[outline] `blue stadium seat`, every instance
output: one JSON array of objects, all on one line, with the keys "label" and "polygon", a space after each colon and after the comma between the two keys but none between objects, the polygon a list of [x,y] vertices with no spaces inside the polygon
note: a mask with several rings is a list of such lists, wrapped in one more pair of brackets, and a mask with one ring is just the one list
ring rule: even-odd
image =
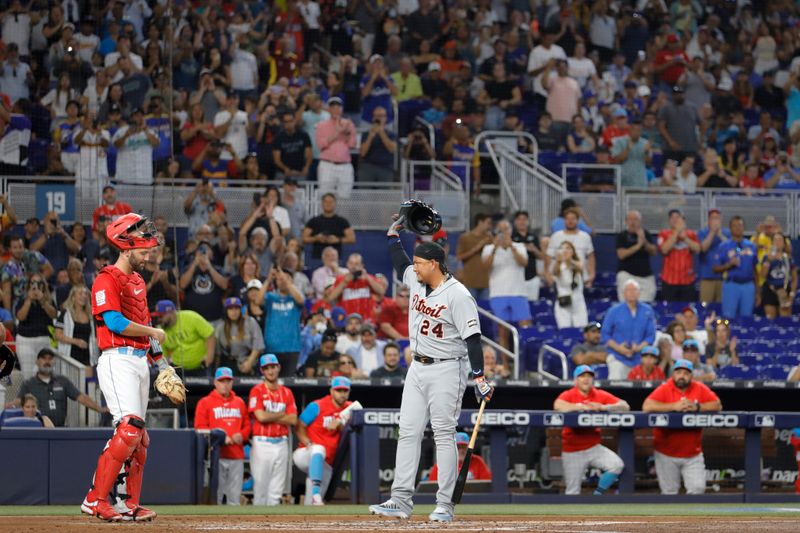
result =
[{"label": "blue stadium seat", "polygon": [[582,342],[583,338],[583,328],[563,328],[558,331],[558,335],[563,338],[567,338],[572,340],[576,342]]},{"label": "blue stadium seat", "polygon": [[758,371],[754,368],[747,367],[742,365],[738,366],[729,365],[718,370],[717,373],[718,377],[722,379],[735,380],[748,380],[757,379],[758,375]]},{"label": "blue stadium seat", "polygon": [[23,410],[20,408],[8,408],[0,412],[0,426],[2,426],[5,420],[10,418],[23,417]]},{"label": "blue stadium seat", "polygon": [[529,306],[532,317],[541,312],[552,311],[552,301],[540,298],[539,300],[529,301]]},{"label": "blue stadium seat", "polygon": [[42,423],[36,418],[29,418],[22,416],[17,417],[11,417],[4,419],[2,427],[6,428],[13,427],[37,427],[42,428]]},{"label": "blue stadium seat", "polygon": [[797,365],[800,361],[796,355],[792,354],[785,354],[783,355],[779,355],[774,361],[775,364],[792,367]]},{"label": "blue stadium seat", "polygon": [[765,359],[762,355],[747,354],[743,354],[738,357],[742,366],[758,366],[764,364]]},{"label": "blue stadium seat", "polygon": [[603,380],[608,378],[608,367],[605,365],[594,365],[593,368],[595,372],[595,379],[603,379]]},{"label": "blue stadium seat", "polygon": [[791,367],[787,367],[780,365],[769,365],[761,367],[760,377],[763,379],[776,380],[786,380],[791,369]]}]

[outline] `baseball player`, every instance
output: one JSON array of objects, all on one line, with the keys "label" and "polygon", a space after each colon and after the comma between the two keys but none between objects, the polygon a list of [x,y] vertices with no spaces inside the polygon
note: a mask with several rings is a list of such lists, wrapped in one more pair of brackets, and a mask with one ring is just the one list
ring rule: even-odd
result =
[{"label": "baseball player", "polygon": [[[477,455],[472,455],[468,472],[468,480],[491,480],[492,476],[491,471],[481,457]],[[460,471],[462,465],[465,458],[470,437],[467,433],[462,432],[458,432],[455,437],[458,454],[458,470]],[[434,464],[428,475],[428,481],[438,481],[438,465]]]},{"label": "baseball player", "polygon": [[[604,471],[593,494],[602,495],[616,482],[624,467],[622,459],[614,452],[600,444],[601,432],[599,428],[574,428],[564,427],[562,431],[562,461],[567,495],[579,495],[583,478],[587,467],[593,467]],[[589,365],[579,365],[573,373],[575,386],[559,395],[554,403],[554,410],[561,412],[590,411],[629,411],[630,407],[625,401],[607,392],[593,386],[594,370]]]},{"label": "baseball player", "polygon": [[331,381],[330,394],[309,404],[300,415],[295,431],[299,446],[293,454],[294,463],[302,471],[307,473],[304,505],[324,505],[322,495],[326,492],[332,476],[332,467],[338,446],[342,430],[349,420],[350,410],[346,409],[354,402],[348,401],[351,384],[349,379],[343,376],[336,376]]},{"label": "baseball player", "polygon": [[212,430],[216,429],[226,432],[225,443],[220,449],[219,470],[219,486],[217,494],[217,504],[222,505],[224,496],[228,505],[239,505],[242,490],[244,467],[244,450],[243,443],[249,438],[251,425],[244,402],[233,390],[233,370],[228,367],[220,367],[215,371],[214,389],[197,403],[194,423],[196,429]]},{"label": "baseball player", "polygon": [[253,420],[250,467],[254,482],[253,505],[278,505],[283,494],[289,465],[289,445],[288,441],[289,429],[297,423],[297,408],[292,391],[278,382],[281,367],[275,354],[265,354],[260,357],[260,369],[265,380],[250,390],[248,407]]},{"label": "baseball player", "polygon": [[[153,361],[160,369],[159,380],[164,376],[177,381],[185,400],[185,391],[174,371],[160,354],[160,344],[166,336],[163,331],[150,326],[150,316],[147,304],[145,283],[138,271],[142,270],[148,258],[163,242],[153,223],[139,214],[129,213],[106,226],[106,235],[109,242],[121,251],[114,265],[102,268],[92,287],[92,313],[96,321],[97,341],[102,352],[97,365],[97,376],[101,390],[106,400],[116,428],[100,456],[92,485],[81,506],[81,511],[107,521],[133,520],[148,521],[156,517],[156,513],[139,505],[143,471],[149,440],[144,423],[149,394],[150,378],[147,355],[150,348]],[[122,482],[117,486],[121,501],[113,508],[108,501],[109,494],[119,475]],[[177,402],[181,398],[170,398]]]},{"label": "baseball player", "polygon": [[[653,428],[653,439],[656,473],[662,494],[678,494],[682,477],[687,494],[703,494],[706,486],[704,457],[702,451],[702,429],[675,429]],[[718,396],[704,384],[692,380],[694,366],[689,360],[681,359],[675,362],[671,379],[658,386],[645,400],[642,408],[643,412],[684,412],[719,411],[722,407]]]},{"label": "baseball player", "polygon": [[413,359],[405,380],[401,406],[395,473],[390,500],[368,507],[373,514],[406,519],[412,515],[416,475],[420,456],[420,446],[429,419],[434,433],[438,471],[437,506],[429,516],[430,521],[449,522],[453,520],[454,507],[452,497],[456,482],[458,458],[455,440],[456,427],[467,381],[470,377],[474,380],[477,400],[490,401],[494,387],[484,378],[481,338],[476,302],[467,289],[447,271],[444,249],[434,242],[423,242],[414,249],[413,265],[404,251],[398,235],[405,217],[397,217],[387,233],[394,270],[410,290],[409,338]]},{"label": "baseball player", "polygon": [[793,428],[790,443],[795,451],[795,457],[797,462],[798,468],[798,476],[795,482],[795,493],[800,495],[800,428]]}]

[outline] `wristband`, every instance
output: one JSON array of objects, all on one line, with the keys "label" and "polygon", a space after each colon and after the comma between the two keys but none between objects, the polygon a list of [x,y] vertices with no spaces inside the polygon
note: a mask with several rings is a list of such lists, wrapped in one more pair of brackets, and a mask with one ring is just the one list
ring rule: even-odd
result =
[{"label": "wristband", "polygon": [[160,372],[170,367],[166,360],[167,359],[162,356],[156,360],[156,364],[159,371]]}]

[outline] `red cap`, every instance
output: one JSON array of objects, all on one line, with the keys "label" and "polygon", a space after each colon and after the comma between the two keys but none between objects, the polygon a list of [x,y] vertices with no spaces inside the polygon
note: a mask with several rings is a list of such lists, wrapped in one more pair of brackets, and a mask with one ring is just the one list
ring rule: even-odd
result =
[{"label": "red cap", "polygon": [[678,36],[676,34],[672,33],[667,36],[667,42],[670,43],[675,43],[679,42]]}]

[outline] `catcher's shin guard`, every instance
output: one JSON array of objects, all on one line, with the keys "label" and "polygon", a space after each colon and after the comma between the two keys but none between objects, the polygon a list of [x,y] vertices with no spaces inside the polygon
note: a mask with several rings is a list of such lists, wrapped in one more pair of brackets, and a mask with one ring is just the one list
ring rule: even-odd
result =
[{"label": "catcher's shin guard", "polygon": [[147,457],[147,449],[149,445],[149,436],[145,428],[143,431],[141,441],[128,460],[124,462],[123,470],[118,477],[117,484],[117,497],[119,502],[127,502],[127,507],[138,507],[139,505],[142,486],[143,472]]},{"label": "catcher's shin guard", "polygon": [[126,416],[120,422],[99,458],[94,478],[93,491],[94,500],[107,500],[109,494],[119,475],[123,465],[134,453],[141,443],[145,428],[144,421],[134,416]]}]

